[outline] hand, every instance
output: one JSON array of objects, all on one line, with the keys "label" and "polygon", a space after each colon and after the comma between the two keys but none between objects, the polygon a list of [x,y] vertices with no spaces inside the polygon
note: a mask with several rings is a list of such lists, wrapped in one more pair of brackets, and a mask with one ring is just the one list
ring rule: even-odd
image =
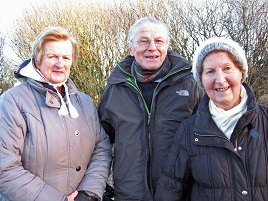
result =
[{"label": "hand", "polygon": [[71,194],[68,196],[67,197],[68,201],[74,201],[75,197],[78,195],[78,191],[77,190],[75,191]]}]

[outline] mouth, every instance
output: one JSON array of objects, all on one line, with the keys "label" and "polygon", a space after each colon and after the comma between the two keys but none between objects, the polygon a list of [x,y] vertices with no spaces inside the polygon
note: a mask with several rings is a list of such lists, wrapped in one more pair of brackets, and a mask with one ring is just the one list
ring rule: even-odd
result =
[{"label": "mouth", "polygon": [[231,86],[227,86],[229,87],[219,88],[214,89],[218,92],[223,92],[229,89],[230,87]]},{"label": "mouth", "polygon": [[57,74],[62,74],[64,72],[60,71],[52,71]]},{"label": "mouth", "polygon": [[155,59],[159,57],[160,56],[145,56],[145,58],[151,59]]}]

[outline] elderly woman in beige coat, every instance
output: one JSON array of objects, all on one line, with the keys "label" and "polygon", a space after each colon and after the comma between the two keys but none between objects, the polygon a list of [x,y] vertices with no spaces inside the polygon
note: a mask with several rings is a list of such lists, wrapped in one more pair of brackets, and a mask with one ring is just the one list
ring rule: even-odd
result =
[{"label": "elderly woman in beige coat", "polygon": [[0,201],[48,201],[101,200],[108,176],[111,159],[111,146],[108,137],[100,125],[94,103],[88,95],[78,91],[74,84],[69,77],[71,66],[75,64],[77,59],[77,43],[67,30],[61,27],[48,27],[43,30],[36,39],[33,48],[32,57],[21,64],[15,74],[18,79],[22,80],[21,84],[5,92],[0,98]]}]

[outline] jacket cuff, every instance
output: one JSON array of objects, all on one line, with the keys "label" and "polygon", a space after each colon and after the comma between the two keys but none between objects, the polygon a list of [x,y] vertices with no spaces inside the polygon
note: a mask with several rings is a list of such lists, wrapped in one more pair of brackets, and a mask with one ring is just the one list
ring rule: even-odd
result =
[{"label": "jacket cuff", "polygon": [[77,196],[76,196],[74,200],[77,201],[98,201],[98,199],[94,197],[90,196],[84,191],[79,191]]}]

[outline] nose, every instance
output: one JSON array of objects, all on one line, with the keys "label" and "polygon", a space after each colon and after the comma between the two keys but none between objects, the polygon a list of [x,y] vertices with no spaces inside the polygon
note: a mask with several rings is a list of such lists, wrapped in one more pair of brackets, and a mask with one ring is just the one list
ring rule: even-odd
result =
[{"label": "nose", "polygon": [[64,61],[62,57],[60,56],[59,56],[56,62],[55,66],[60,67],[64,67]]},{"label": "nose", "polygon": [[156,48],[156,46],[154,40],[151,40],[148,45],[148,49],[151,50],[155,50]]},{"label": "nose", "polygon": [[226,81],[225,76],[225,74],[220,70],[218,71],[216,71],[215,80],[217,84],[220,84],[225,82]]}]

